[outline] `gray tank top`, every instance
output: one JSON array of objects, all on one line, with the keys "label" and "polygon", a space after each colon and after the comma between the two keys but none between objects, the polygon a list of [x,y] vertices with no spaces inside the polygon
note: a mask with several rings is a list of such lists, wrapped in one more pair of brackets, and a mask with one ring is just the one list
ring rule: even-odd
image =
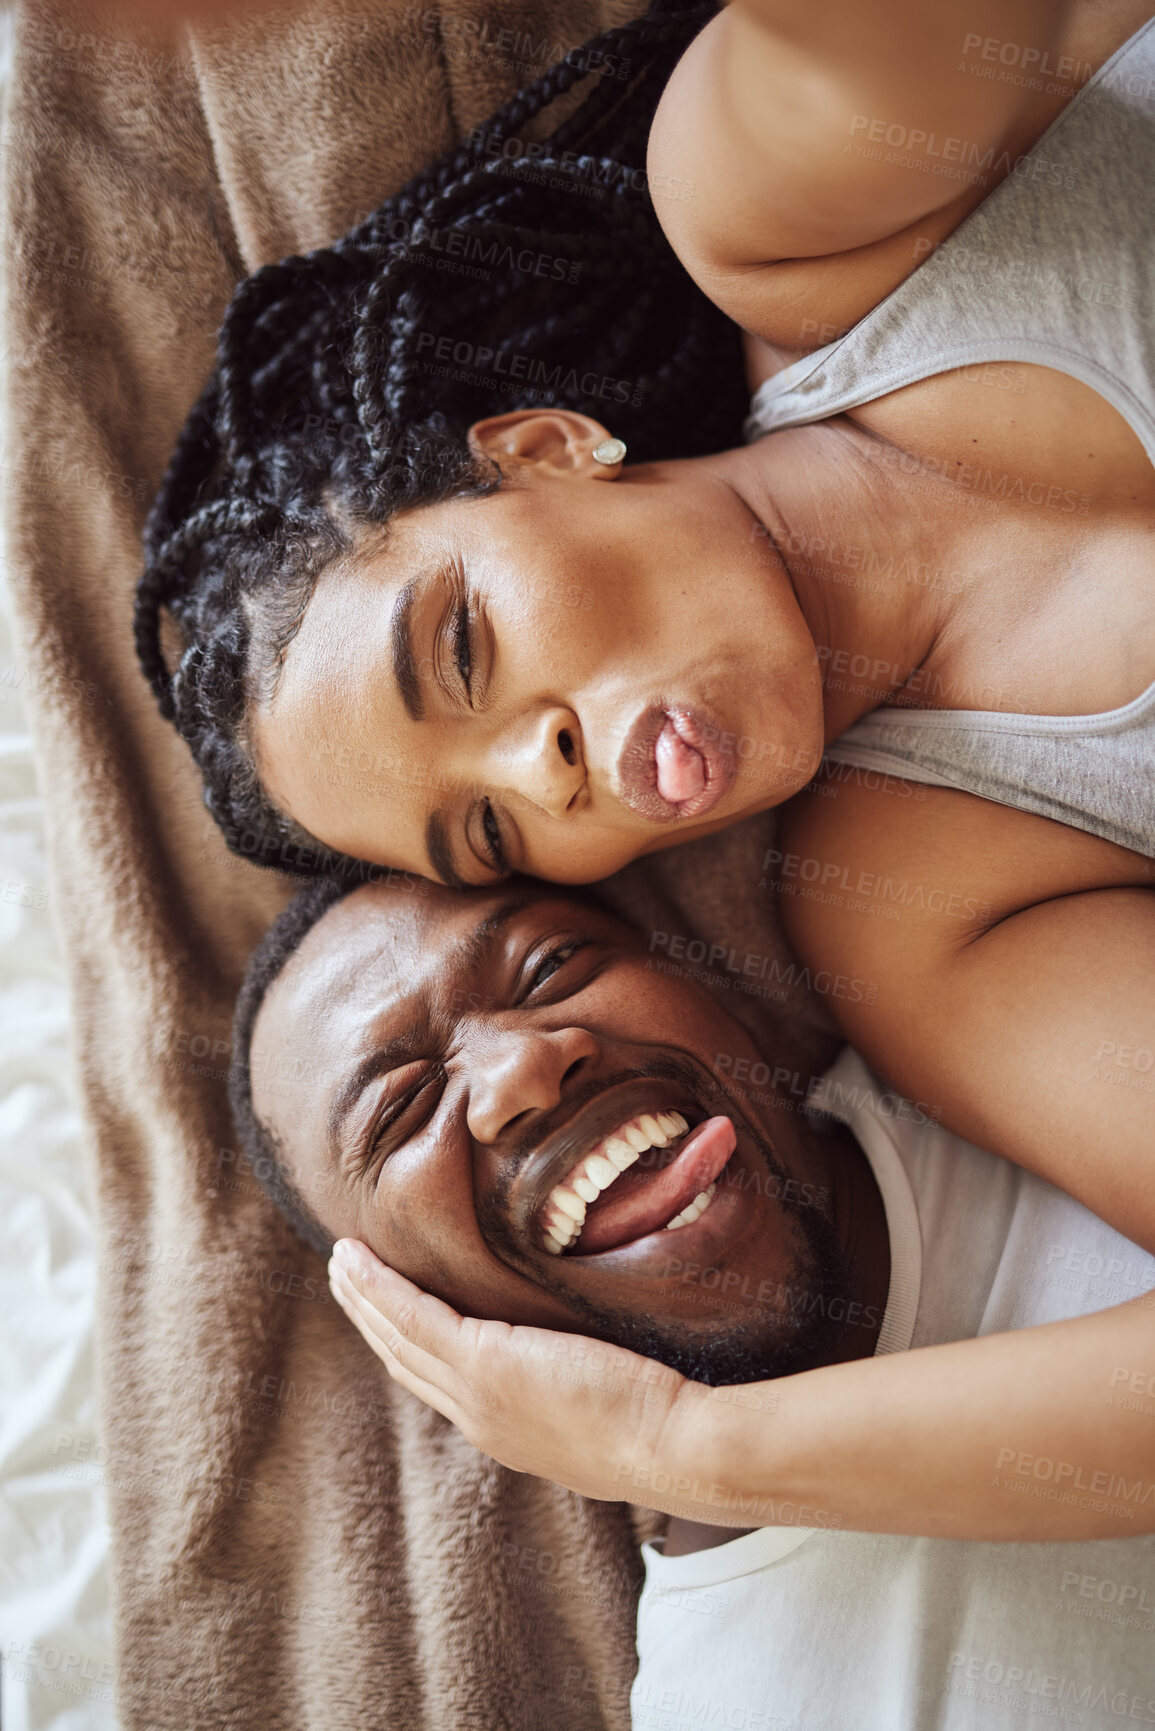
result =
[{"label": "gray tank top", "polygon": [[[1037,362],[1091,386],[1124,417],[1155,464],[1155,19],[1141,28],[1079,91],[1027,156],[918,269],[844,337],[792,364],[763,384],[752,400],[746,438],[821,420],[947,370],[1007,361]],[[998,712],[880,707],[857,722],[827,749],[829,760],[968,791],[1086,830],[1155,857],[1155,682],[1133,702],[1113,711],[1087,716],[1025,716]],[[998,495],[1010,478],[976,473],[974,488]]]}]

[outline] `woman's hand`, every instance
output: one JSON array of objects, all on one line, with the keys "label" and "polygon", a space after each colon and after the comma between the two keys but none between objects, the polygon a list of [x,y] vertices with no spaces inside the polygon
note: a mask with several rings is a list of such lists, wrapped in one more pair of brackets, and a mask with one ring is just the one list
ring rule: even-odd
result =
[{"label": "woman's hand", "polygon": [[[636,1354],[580,1336],[465,1318],[387,1268],[362,1244],[348,1239],[336,1247],[330,1275],[335,1296],[394,1379],[452,1421],[469,1441],[510,1468],[548,1478],[593,1499],[628,1501],[717,1527],[800,1526],[992,1541],[1114,1538],[1155,1531],[1149,1439],[1124,1400],[1105,1407],[1110,1375],[1131,1385],[1155,1360],[1154,1291],[1108,1310],[1060,1322],[824,1366],[768,1382],[710,1389]],[[1035,1460],[1062,1469],[1074,1493],[1051,1501],[1020,1494]]]},{"label": "woman's hand", "polygon": [[389,1269],[361,1242],[344,1239],[335,1249],[329,1275],[334,1296],[395,1381],[447,1417],[474,1446],[512,1469],[546,1478],[593,1499],[634,1501],[662,1507],[650,1494],[651,1481],[673,1485],[678,1479],[684,1416],[705,1388],[640,1355],[578,1335],[464,1317]]}]

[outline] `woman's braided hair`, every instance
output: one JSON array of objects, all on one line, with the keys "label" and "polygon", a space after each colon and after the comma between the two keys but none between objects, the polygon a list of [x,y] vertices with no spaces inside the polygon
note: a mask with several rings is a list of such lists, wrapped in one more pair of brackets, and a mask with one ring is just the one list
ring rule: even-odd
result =
[{"label": "woman's braided hair", "polygon": [[[135,620],[137,655],[163,712],[187,741],[204,779],[206,803],[234,852],[303,873],[365,872],[361,864],[324,849],[273,805],[260,786],[245,737],[248,707],[273,691],[283,655],[325,565],[402,508],[491,493],[501,484],[496,466],[471,454],[465,433],[473,421],[496,412],[554,403],[609,419],[635,460],[698,455],[738,443],[745,404],[738,333],[687,277],[657,224],[642,166],[653,112],[676,60],[717,8],[655,0],[645,17],[596,37],[498,109],[487,125],[406,186],[334,245],[263,268],[238,286],[223,321],[215,369],[185,425],[145,529],[146,570],[139,584]],[[617,65],[628,77],[602,76],[592,95],[541,145],[523,147],[517,135],[596,66]],[[479,368],[431,367],[427,350],[482,360],[462,332],[483,333],[488,354]],[[160,644],[165,610],[185,641],[179,664],[171,674]],[[449,234],[462,275],[442,269]]]}]

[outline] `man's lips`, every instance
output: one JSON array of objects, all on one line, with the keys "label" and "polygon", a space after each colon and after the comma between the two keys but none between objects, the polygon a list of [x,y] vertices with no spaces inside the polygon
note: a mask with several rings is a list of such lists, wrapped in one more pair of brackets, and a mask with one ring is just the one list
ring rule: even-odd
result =
[{"label": "man's lips", "polygon": [[718,1177],[736,1146],[737,1139],[731,1118],[719,1114],[692,1126],[681,1109],[667,1109],[651,1097],[650,1110],[633,1112],[617,1121],[610,1132],[588,1145],[556,1180],[531,1218],[538,1245],[552,1255],[593,1255],[632,1243],[661,1229],[679,1230],[696,1222],[713,1201]]},{"label": "man's lips", "polygon": [[622,802],[642,816],[658,823],[700,817],[714,808],[731,789],[737,771],[734,751],[723,748],[723,733],[709,715],[683,705],[653,706],[643,711],[630,728],[618,760],[617,775]]},{"label": "man's lips", "polygon": [[[519,1170],[509,1193],[507,1221],[524,1245],[540,1251],[542,1244],[540,1223],[554,1189],[565,1182],[577,1164],[596,1153],[626,1122],[645,1114],[680,1114],[683,1134],[690,1126],[697,1127],[705,1115],[698,1101],[674,1081],[637,1075],[606,1087],[575,1110],[572,1116],[546,1138]],[[677,1148],[663,1160],[655,1147],[650,1153],[650,1171],[669,1162]]]},{"label": "man's lips", "polygon": [[[758,1227],[766,1209],[756,1160],[753,1167],[740,1115],[719,1113],[727,1094],[703,1080],[701,1089],[675,1079],[634,1074],[589,1097],[519,1165],[501,1208],[506,1228],[521,1254],[539,1266],[547,1263],[584,1289],[591,1279],[667,1280],[679,1257],[725,1258]],[[655,1117],[670,1139],[642,1150],[622,1144],[622,1128]],[[559,1220],[559,1192],[574,1189],[579,1167],[592,1179],[595,1163],[603,1158],[618,1166],[616,1177],[602,1170],[570,1200],[570,1222]],[[619,1217],[612,1192],[620,1184],[623,1199],[637,1186],[637,1195]],[[606,1247],[600,1247],[601,1226],[587,1239],[586,1224],[593,1228],[602,1209]],[[650,1200],[644,1195],[647,1185],[660,1185]]]},{"label": "man's lips", "polygon": [[612,1186],[591,1204],[572,1256],[590,1255],[623,1246],[662,1229],[709,1188],[724,1168],[737,1143],[731,1119],[716,1115],[688,1133],[673,1160],[656,1171],[645,1163],[645,1156],[613,1182]]}]

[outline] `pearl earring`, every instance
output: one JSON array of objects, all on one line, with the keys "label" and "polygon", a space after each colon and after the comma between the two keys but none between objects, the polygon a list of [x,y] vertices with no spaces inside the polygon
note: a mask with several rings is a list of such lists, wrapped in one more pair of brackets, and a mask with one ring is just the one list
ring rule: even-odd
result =
[{"label": "pearl earring", "polygon": [[614,437],[609,437],[597,445],[592,452],[593,459],[601,465],[612,466],[622,462],[626,454],[627,448],[625,444],[621,439]]}]

